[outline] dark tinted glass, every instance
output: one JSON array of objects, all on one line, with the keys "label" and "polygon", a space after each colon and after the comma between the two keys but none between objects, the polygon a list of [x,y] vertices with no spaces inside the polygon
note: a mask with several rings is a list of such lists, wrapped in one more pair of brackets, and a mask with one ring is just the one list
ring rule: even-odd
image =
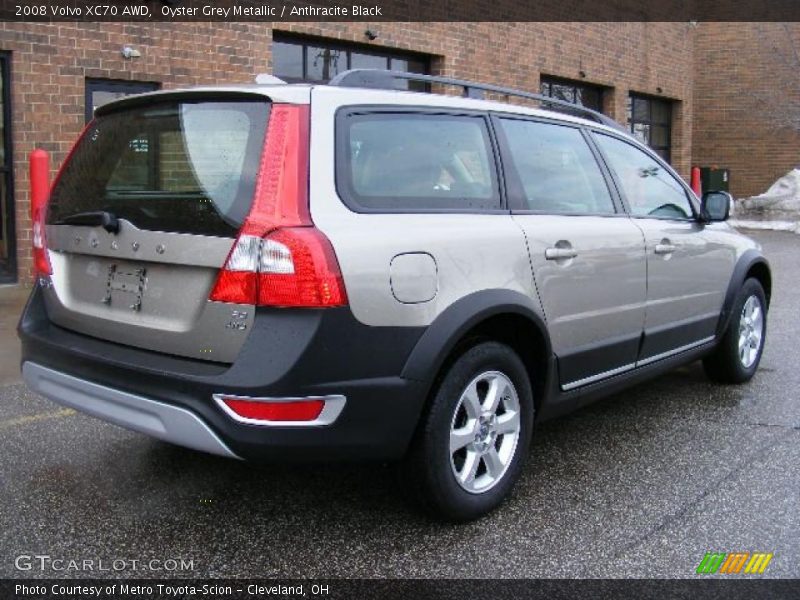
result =
[{"label": "dark tinted glass", "polygon": [[608,214],[615,212],[614,205],[604,178],[594,157],[580,131],[574,128],[530,121],[502,119],[502,127],[508,141],[512,161],[522,187],[524,205],[527,209],[548,213]]},{"label": "dark tinted glass", "polygon": [[347,57],[347,53],[342,50],[338,50],[325,47],[313,46],[308,46],[306,52],[306,74],[305,79],[309,81],[321,81],[326,82],[339,73],[348,70]]},{"label": "dark tinted glass", "polygon": [[671,106],[669,102],[655,100],[651,100],[651,117],[653,123],[669,125],[671,120]]},{"label": "dark tinted glass", "polygon": [[85,112],[87,124],[93,117],[96,109],[112,101],[126,96],[154,91],[159,88],[159,84],[152,82],[133,82],[117,80],[87,78],[86,83]]},{"label": "dark tinted glass", "polygon": [[98,118],[85,134],[52,193],[47,222],[54,223],[79,212],[108,211],[142,229],[224,236],[234,236],[250,208],[269,109],[266,102],[242,102],[162,103],[112,113]]},{"label": "dark tinted glass", "polygon": [[[322,39],[280,34],[276,32],[272,47],[273,59],[273,75],[291,82],[327,82],[336,75],[348,69],[359,68],[386,69],[426,74],[429,70],[429,63],[424,57],[392,51],[384,51],[379,48],[364,49],[359,45],[352,45],[333,39],[329,43]],[[429,91],[426,83],[397,80],[393,83],[397,89],[419,91]]]},{"label": "dark tinted glass", "polygon": [[664,126],[654,125],[650,127],[650,144],[655,147],[665,147],[669,145],[669,129]]},{"label": "dark tinted glass", "polygon": [[[390,58],[390,68],[391,70],[422,74],[428,74],[427,62],[413,59],[408,59]],[[424,92],[428,91],[428,87],[426,83],[417,81],[395,80],[395,88],[420,92]]]},{"label": "dark tinted glass", "polygon": [[553,84],[551,87],[551,97],[569,102],[575,102],[575,87],[561,84]]},{"label": "dark tinted glass", "polygon": [[596,88],[578,88],[576,91],[576,103],[580,105],[597,111],[602,113],[602,94],[600,90]]},{"label": "dark tinted glass", "polygon": [[649,101],[643,98],[635,97],[633,100],[633,110],[632,117],[634,121],[649,121],[650,119]]},{"label": "dark tinted glass", "polygon": [[343,161],[339,168],[341,191],[347,200],[360,207],[383,210],[402,209],[474,209],[499,207],[498,188],[486,124],[482,118],[411,114],[373,114],[348,117],[340,140],[338,160]]},{"label": "dark tinted glass", "polygon": [[669,162],[670,154],[671,136],[670,132],[672,107],[670,101],[632,94],[628,97],[628,120],[632,134],[641,142],[650,146],[656,153]]},{"label": "dark tinted glass", "polygon": [[540,86],[540,94],[583,106],[597,111],[602,112],[603,87],[577,81],[563,80],[546,76],[541,79]]},{"label": "dark tinted glass", "polygon": [[351,52],[351,68],[386,69],[388,66],[388,59],[384,56],[378,56],[370,54],[366,54],[355,52]]},{"label": "dark tinted glass", "polygon": [[646,153],[630,144],[606,135],[597,135],[596,138],[612,169],[619,179],[633,215],[663,218],[692,218],[693,212],[684,188],[666,169]]},{"label": "dark tinted glass", "polygon": [[297,80],[303,78],[303,46],[294,44],[279,42],[275,41],[272,46],[273,74],[277,77],[287,80]]},{"label": "dark tinted glass", "polygon": [[633,131],[633,134],[636,139],[644,144],[650,144],[650,127],[648,124],[640,123],[633,123],[632,127]]}]

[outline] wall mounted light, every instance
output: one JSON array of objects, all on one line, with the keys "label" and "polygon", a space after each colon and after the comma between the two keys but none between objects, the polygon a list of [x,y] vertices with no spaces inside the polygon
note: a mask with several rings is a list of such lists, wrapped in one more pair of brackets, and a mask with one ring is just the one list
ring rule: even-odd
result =
[{"label": "wall mounted light", "polygon": [[370,29],[367,29],[364,33],[365,36],[368,40],[373,41],[378,38],[378,33]]},{"label": "wall mounted light", "polygon": [[130,59],[137,58],[141,57],[141,52],[129,46],[124,46],[121,51],[122,56],[126,59]]}]

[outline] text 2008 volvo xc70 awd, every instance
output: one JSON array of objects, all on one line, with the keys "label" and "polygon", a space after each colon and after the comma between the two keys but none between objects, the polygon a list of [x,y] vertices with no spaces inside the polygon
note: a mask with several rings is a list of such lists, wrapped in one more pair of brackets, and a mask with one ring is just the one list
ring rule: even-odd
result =
[{"label": "text 2008 volvo xc70 awd", "polygon": [[[473,98],[490,86],[380,71],[351,71],[327,85],[257,85],[160,92],[118,100],[97,110],[53,184],[48,202],[34,207],[34,253],[37,283],[20,322],[23,378],[32,389],[61,404],[171,442],[228,457],[274,460],[365,459],[402,460],[402,473],[423,504],[444,518],[463,521],[487,513],[509,493],[526,459],[534,423],[701,357],[711,379],[742,383],[753,376],[762,354],[771,286],[770,269],[757,244],[726,225],[730,196],[711,191],[700,201],[664,161],[601,114],[549,101],[546,110]],[[465,87],[467,98],[398,90],[408,77]]]}]

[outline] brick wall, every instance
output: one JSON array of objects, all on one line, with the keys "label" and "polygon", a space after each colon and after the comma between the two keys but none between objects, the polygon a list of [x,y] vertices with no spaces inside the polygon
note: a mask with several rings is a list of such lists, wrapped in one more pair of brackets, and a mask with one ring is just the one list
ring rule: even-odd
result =
[{"label": "brick wall", "polygon": [[738,197],[747,197],[764,192],[775,180],[800,163],[800,24],[766,23],[702,23],[697,27],[694,99],[695,108],[693,162],[701,166],[717,166],[731,169],[731,192]]},{"label": "brick wall", "polygon": [[[0,50],[12,51],[13,146],[15,171],[19,280],[28,281],[31,266],[27,155],[36,145],[51,151],[55,170],[84,124],[84,78],[91,77],[160,82],[164,88],[230,82],[250,82],[257,73],[271,71],[271,25],[266,23],[41,24],[0,22]],[[692,121],[693,28],[684,23],[370,23],[369,28],[379,34],[373,45],[427,53],[433,56],[432,69],[437,73],[538,91],[540,73],[601,84],[610,88],[605,101],[610,116],[625,120],[625,100],[630,90],[676,99],[673,128],[673,164],[686,176],[691,161]],[[364,23],[281,24],[282,30],[366,43]],[[131,45],[141,52],[141,58],[126,61],[119,52],[124,45]]]}]

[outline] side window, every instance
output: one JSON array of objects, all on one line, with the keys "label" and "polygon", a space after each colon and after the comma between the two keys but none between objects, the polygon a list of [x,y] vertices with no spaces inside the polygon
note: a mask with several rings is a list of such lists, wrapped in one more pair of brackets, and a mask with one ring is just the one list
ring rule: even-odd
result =
[{"label": "side window", "polygon": [[630,144],[609,136],[597,134],[596,139],[609,163],[609,167],[615,172],[630,206],[631,214],[658,218],[688,219],[693,217],[693,210],[684,188],[667,170],[646,153]]},{"label": "side window", "polygon": [[485,119],[481,117],[406,113],[345,114],[337,138],[337,183],[343,199],[350,204],[372,210],[458,210],[493,209],[501,207],[491,144]]},{"label": "side window", "polygon": [[522,206],[530,210],[549,213],[608,214],[615,212],[613,201],[599,166],[580,130],[572,127],[515,119],[500,119],[511,154],[511,162],[516,170],[521,187]]}]

